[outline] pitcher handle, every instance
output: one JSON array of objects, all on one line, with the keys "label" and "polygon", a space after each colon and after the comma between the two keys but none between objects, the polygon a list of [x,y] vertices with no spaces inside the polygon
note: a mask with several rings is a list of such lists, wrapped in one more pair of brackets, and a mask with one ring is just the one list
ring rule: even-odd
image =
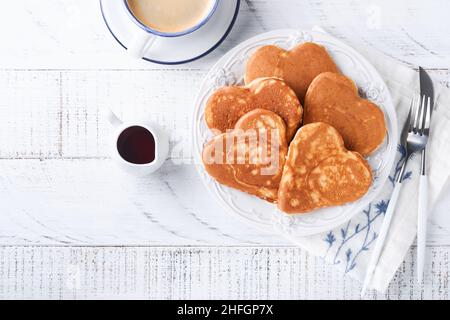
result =
[{"label": "pitcher handle", "polygon": [[105,108],[104,111],[104,115],[105,117],[110,123],[112,125],[115,127],[121,126],[122,122],[116,115],[113,111],[108,108]]}]

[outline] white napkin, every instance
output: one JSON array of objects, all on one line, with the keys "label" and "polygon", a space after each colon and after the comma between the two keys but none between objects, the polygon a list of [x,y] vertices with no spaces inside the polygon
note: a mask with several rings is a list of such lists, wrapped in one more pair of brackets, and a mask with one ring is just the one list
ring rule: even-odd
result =
[{"label": "white napkin", "polygon": [[[381,226],[393,188],[393,182],[388,181],[382,194],[365,210],[340,227],[325,233],[309,237],[288,237],[294,243],[316,255],[323,257],[327,262],[340,266],[345,273],[360,280],[364,278],[366,270],[378,232]],[[417,198],[419,178],[420,155],[410,161],[406,172],[407,178],[404,183],[386,242],[369,288],[384,292],[404,258],[416,236],[417,218]],[[429,204],[431,209],[450,176],[450,89],[443,86],[434,79],[435,95],[435,111],[432,118],[431,134],[429,139],[427,160],[429,179]],[[356,48],[379,72],[384,79],[391,93],[397,112],[400,132],[403,127],[414,92],[419,92],[419,79],[418,72],[402,65],[373,49],[368,50]],[[398,172],[404,154],[400,147],[390,179],[394,179]]]}]

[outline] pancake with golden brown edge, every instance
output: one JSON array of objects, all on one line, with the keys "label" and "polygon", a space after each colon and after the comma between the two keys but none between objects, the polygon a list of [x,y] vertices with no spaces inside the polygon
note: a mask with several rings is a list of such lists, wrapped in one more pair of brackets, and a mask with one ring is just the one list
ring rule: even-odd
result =
[{"label": "pancake with golden brown edge", "polygon": [[215,129],[224,132],[228,129],[233,129],[239,119],[245,114],[257,108],[269,110],[280,116],[284,121],[286,125],[287,137],[289,142],[301,124],[303,111],[302,107],[294,92],[282,80],[275,78],[264,78],[255,80],[245,87],[235,86],[223,87],[214,92],[207,102],[205,110],[205,119],[207,124],[210,129]]},{"label": "pancake with golden brown edge", "polygon": [[316,78],[311,85],[306,95],[304,113],[304,123],[325,122],[330,124],[336,128],[343,137],[346,146],[349,150],[356,151],[365,156],[369,155],[381,145],[385,138],[387,132],[386,128],[384,115],[381,109],[375,104],[359,96],[357,87],[352,80],[340,74],[328,73],[323,73]]},{"label": "pancake with golden brown edge", "polygon": [[264,109],[255,109],[244,115],[237,123],[234,130],[216,136],[204,146],[202,157],[206,171],[218,182],[225,185],[251,194],[272,202],[276,202],[279,183],[281,179],[284,163],[287,152],[286,130],[284,122],[279,116],[272,112]]},{"label": "pancake with golden brown edge", "polygon": [[290,145],[281,180],[278,193],[278,208],[287,213],[305,213],[319,208],[340,205],[357,200],[366,194],[372,182],[372,173],[369,165],[359,153],[345,150],[343,139],[335,128],[325,123],[314,123],[303,126],[297,133]]},{"label": "pancake with golden brown edge", "polygon": [[338,73],[339,71],[333,60],[324,47],[314,43],[306,42],[289,51],[283,49],[273,45],[264,46],[258,49],[250,58],[246,66],[245,83],[249,83],[258,78],[265,77],[277,77],[283,79],[296,93],[302,103],[309,86],[315,77],[324,72],[333,72]]}]

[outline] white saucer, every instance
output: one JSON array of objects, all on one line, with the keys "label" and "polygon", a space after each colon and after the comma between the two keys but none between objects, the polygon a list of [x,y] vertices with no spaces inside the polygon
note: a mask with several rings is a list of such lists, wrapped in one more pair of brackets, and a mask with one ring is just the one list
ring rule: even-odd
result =
[{"label": "white saucer", "polygon": [[[171,38],[158,37],[155,42],[142,59],[159,64],[181,64],[190,62],[201,58],[213,51],[223,42],[230,32],[234,24],[238,14],[240,5],[240,0],[220,0],[215,13],[205,25],[198,30],[186,36]],[[140,28],[132,21],[131,21],[123,7],[123,2],[119,0],[100,0],[100,5],[102,14],[107,27],[119,44],[126,49],[135,28]]]}]

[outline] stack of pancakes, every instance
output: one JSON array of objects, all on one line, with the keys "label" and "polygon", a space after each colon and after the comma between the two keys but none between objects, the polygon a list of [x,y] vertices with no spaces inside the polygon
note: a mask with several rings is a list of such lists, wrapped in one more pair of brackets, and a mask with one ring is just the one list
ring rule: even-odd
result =
[{"label": "stack of pancakes", "polygon": [[384,114],[377,105],[359,96],[357,87],[352,80],[342,75],[326,49],[314,43],[304,43],[289,51],[273,46],[262,46],[251,56],[247,64],[244,86],[230,86],[221,88],[214,92],[207,102],[205,110],[205,119],[209,128],[218,134],[203,147],[203,162],[207,171],[217,182],[278,204],[279,209],[287,213],[306,213],[318,208],[340,205],[360,199],[368,190],[372,182],[372,170],[364,158],[374,152],[384,141],[386,134]]}]

